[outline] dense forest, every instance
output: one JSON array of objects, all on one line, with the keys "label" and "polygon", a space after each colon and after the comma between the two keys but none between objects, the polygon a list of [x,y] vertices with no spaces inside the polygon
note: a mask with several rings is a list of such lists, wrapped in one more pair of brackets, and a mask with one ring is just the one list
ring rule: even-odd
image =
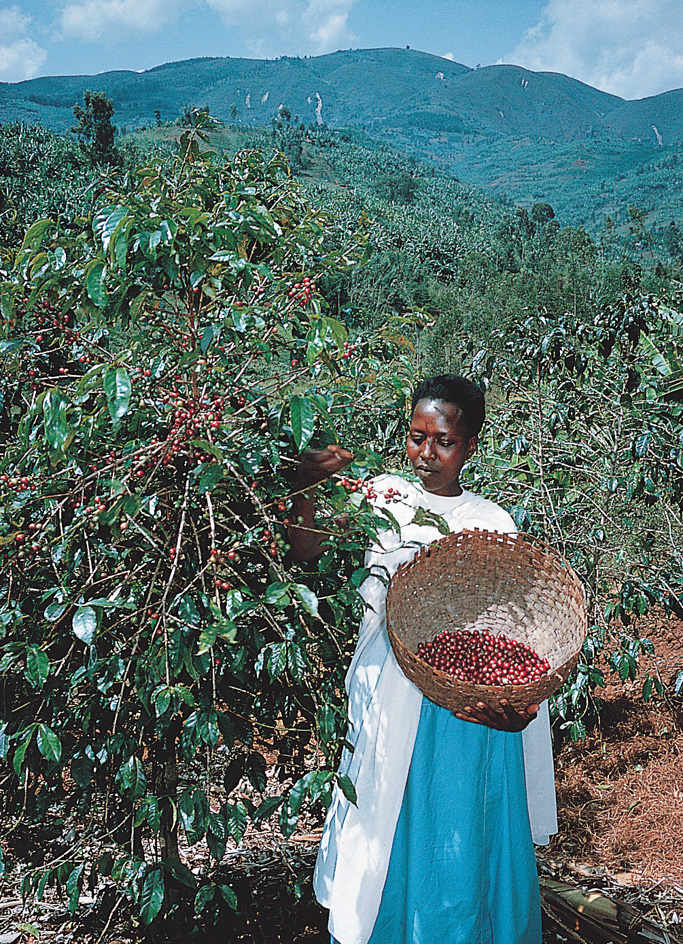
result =
[{"label": "dense forest", "polygon": [[[359,614],[364,544],[392,521],[370,511],[367,477],[400,466],[410,387],[425,372],[457,369],[487,387],[490,415],[481,449],[466,471],[466,484],[507,506],[520,528],[561,548],[587,587],[591,626],[579,666],[552,706],[556,741],[581,738],[601,710],[594,690],[606,675],[640,680],[644,699],[682,691],[683,681],[640,670],[639,655],[652,647],[637,622],[652,606],[683,612],[683,417],[681,245],[677,233],[652,234],[639,207],[629,205],[630,233],[606,227],[599,238],[562,223],[548,202],[512,207],[359,133],[308,127],[283,110],[265,130],[217,126],[203,110],[188,118],[188,127],[161,125],[102,145],[97,126],[82,120],[76,139],[17,123],[0,127],[0,310],[2,338],[0,500],[0,772],[3,782],[5,868],[19,870],[27,897],[58,888],[75,912],[84,889],[107,888],[151,928],[212,927],[239,903],[221,862],[229,845],[272,819],[288,838],[303,811],[326,804],[334,781],[351,797],[354,784],[334,773],[345,723],[342,682]],[[333,536],[340,513],[349,523],[314,566],[292,563],[287,542],[293,466],[302,448],[343,441],[354,449],[354,465],[323,487],[323,521]],[[204,866],[193,873],[181,860],[180,846],[206,849]],[[284,791],[268,796],[265,772],[275,754]],[[35,831],[30,854],[20,847],[17,823]]]}]

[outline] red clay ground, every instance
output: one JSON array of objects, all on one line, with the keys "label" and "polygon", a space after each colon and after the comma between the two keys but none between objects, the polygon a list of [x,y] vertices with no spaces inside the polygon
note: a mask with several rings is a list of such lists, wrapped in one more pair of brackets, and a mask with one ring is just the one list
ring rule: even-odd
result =
[{"label": "red clay ground", "polygon": [[[600,724],[583,743],[564,746],[556,759],[556,778],[560,829],[547,851],[538,857],[542,867],[547,866],[555,876],[582,887],[597,887],[610,897],[622,899],[635,905],[640,913],[670,934],[670,940],[683,940],[683,697],[655,698],[645,705],[642,700],[642,680],[622,687],[606,675],[607,685],[601,693],[604,703]],[[683,668],[683,621],[653,617],[641,626],[641,635],[652,639],[656,653],[643,667],[669,684]],[[557,940],[552,929],[543,934],[546,944]]]}]

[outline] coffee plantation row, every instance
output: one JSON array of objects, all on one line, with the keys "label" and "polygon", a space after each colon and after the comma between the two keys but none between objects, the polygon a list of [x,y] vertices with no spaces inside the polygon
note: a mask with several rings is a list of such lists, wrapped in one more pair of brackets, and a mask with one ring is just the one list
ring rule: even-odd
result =
[{"label": "coffee plantation row", "polygon": [[[473,373],[488,385],[491,417],[481,451],[468,468],[466,485],[502,500],[520,526],[560,547],[587,583],[592,624],[583,662],[553,706],[557,736],[581,737],[598,708],[593,692],[607,669],[632,679],[652,646],[638,635],[637,618],[655,604],[680,610],[683,588],[680,562],[683,455],[680,329],[682,296],[673,274],[600,249],[583,233],[561,229],[546,211],[525,218],[385,151],[374,152],[374,175],[415,174],[416,200],[404,206],[386,201],[359,172],[366,152],[326,132],[306,143],[303,159],[347,181],[344,187],[294,183],[284,156],[264,146],[219,156],[205,115],[176,147],[112,170],[87,192],[56,200],[56,213],[4,228],[0,294],[3,356],[0,481],[0,678],[0,744],[7,867],[22,872],[23,895],[43,897],[54,886],[76,912],[83,891],[115,887],[147,927],[190,913],[206,925],[238,903],[220,864],[227,849],[270,818],[290,837],[305,806],[325,804],[335,781],[352,797],[354,784],[334,772],[344,728],[343,679],[359,617],[364,546],[392,517],[372,514],[363,483],[381,468],[398,464],[411,383],[424,370],[443,368]],[[340,441],[354,449],[354,465],[324,487],[323,517],[332,531],[341,513],[348,525],[314,566],[292,564],[286,542],[296,456],[306,446]],[[24,827],[65,824],[50,852],[24,862],[15,840]],[[644,660],[643,696],[681,689],[683,679],[664,679]],[[207,849],[206,866],[198,874],[182,862],[180,845]],[[265,788],[273,759],[284,789],[274,795]],[[448,217],[438,195],[442,183],[454,208]]]}]

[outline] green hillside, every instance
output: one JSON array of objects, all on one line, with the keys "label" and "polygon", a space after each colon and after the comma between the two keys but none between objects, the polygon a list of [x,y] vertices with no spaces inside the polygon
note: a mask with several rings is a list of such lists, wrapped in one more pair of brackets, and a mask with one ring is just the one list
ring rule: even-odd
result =
[{"label": "green hillside", "polygon": [[[479,134],[528,135],[547,140],[569,140],[607,134],[600,117],[623,103],[622,99],[598,91],[563,75],[536,73],[511,65],[500,65],[483,68],[458,76],[456,82],[443,80],[443,102],[423,103],[422,111],[441,117],[446,125],[446,117],[476,120]],[[392,126],[392,118],[381,118],[381,124]],[[396,114],[404,115],[408,109],[404,108]]]},{"label": "green hillside", "polygon": [[227,121],[233,104],[240,123],[267,124],[284,103],[305,122],[337,126],[374,120],[401,107],[422,107],[432,88],[436,105],[446,96],[447,85],[435,77],[438,70],[450,79],[470,71],[464,66],[419,52],[385,49],[341,52],[309,59],[283,57],[277,60],[201,59],[165,64],[143,73],[111,72],[95,76],[46,77],[13,84],[0,84],[0,120],[34,120],[56,130],[64,130],[72,124],[71,110],[86,89],[105,92],[115,103],[118,123],[133,127],[153,121],[156,110],[167,120],[177,119],[185,104],[208,105],[215,116]]},{"label": "green hillside", "polygon": [[597,237],[610,217],[622,228],[628,224],[628,207],[634,204],[645,211],[649,226],[657,230],[674,222],[680,226],[683,221],[683,194],[679,167],[683,165],[683,146],[656,147],[646,142],[629,142],[621,140],[596,140],[539,144],[537,140],[501,136],[465,141],[461,135],[417,129],[389,129],[381,136],[394,146],[431,162],[506,201],[528,207],[539,201],[550,202],[562,223],[583,226]]},{"label": "green hillside", "polygon": [[558,73],[536,73],[508,64],[475,69],[411,49],[345,50],[319,57],[264,60],[209,58],[164,64],[142,73],[119,71],[93,76],[45,77],[15,84],[0,84],[0,123],[19,121],[64,132],[74,124],[73,108],[87,89],[104,92],[113,102],[118,129],[130,131],[160,124],[173,125],[189,107],[205,107],[220,120],[244,128],[268,128],[285,105],[294,124],[310,128],[360,128],[419,160],[427,161],[505,201],[529,208],[539,201],[551,203],[562,223],[583,226],[596,237],[613,221],[621,235],[629,235],[629,205],[640,208],[653,235],[683,224],[683,195],[675,170],[683,158],[683,89],[637,101],[626,101]]},{"label": "green hillside", "polygon": [[597,138],[652,141],[670,144],[683,140],[682,91],[674,91],[638,102],[628,102],[556,73],[533,73],[516,66],[498,65],[474,70],[448,60],[411,49],[346,50],[319,57],[264,60],[217,58],[168,63],[142,73],[119,71],[93,76],[45,77],[12,84],[0,84],[0,120],[36,120],[58,131],[71,125],[71,110],[86,88],[105,92],[115,103],[118,123],[133,127],[151,122],[157,110],[165,120],[175,120],[185,104],[208,105],[215,116],[227,121],[232,111],[239,122],[250,124],[267,124],[283,103],[304,122],[339,127],[351,124],[384,127],[421,127],[420,121],[433,129],[483,135],[496,134],[529,137],[550,142]]}]

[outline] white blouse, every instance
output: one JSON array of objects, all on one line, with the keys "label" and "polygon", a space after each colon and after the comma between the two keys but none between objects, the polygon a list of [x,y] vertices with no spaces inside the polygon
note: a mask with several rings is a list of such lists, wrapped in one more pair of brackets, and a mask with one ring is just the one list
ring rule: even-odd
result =
[{"label": "white blouse", "polygon": [[[419,547],[442,537],[435,525],[414,523],[415,513],[420,507],[443,518],[452,532],[474,528],[511,533],[517,529],[511,517],[497,504],[466,491],[456,497],[437,496],[396,475],[383,475],[373,481],[375,510],[391,512],[400,526],[400,532],[386,530],[366,554],[366,565],[372,572],[360,589],[368,607],[360,627],[357,647],[345,680],[349,702],[347,739],[354,749],[344,749],[338,773],[346,774],[356,786],[357,804],[352,804],[336,786],[327,816],[314,876],[315,894],[322,905],[330,910],[329,930],[340,944],[367,944],[378,912],[419,721],[422,693],[400,670],[388,641],[385,612],[386,582],[402,562],[409,560]],[[544,845],[557,830],[554,773],[547,701],[522,734],[528,807],[533,841]]]}]

